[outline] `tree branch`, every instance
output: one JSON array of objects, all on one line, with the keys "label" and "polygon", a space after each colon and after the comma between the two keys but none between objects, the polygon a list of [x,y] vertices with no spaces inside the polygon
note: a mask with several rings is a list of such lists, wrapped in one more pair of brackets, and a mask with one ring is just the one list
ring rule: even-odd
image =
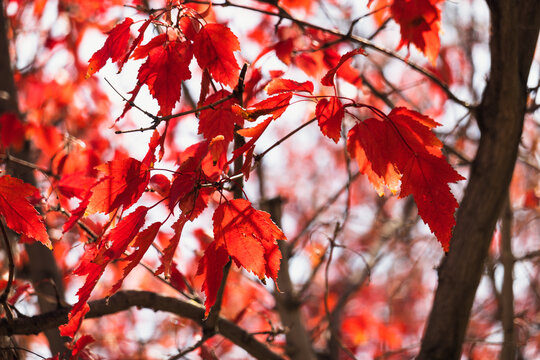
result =
[{"label": "tree branch", "polygon": [[[202,327],[205,310],[204,306],[198,304],[160,295],[153,292],[129,290],[118,292],[111,297],[89,302],[90,310],[86,315],[85,319],[97,318],[127,310],[132,307],[143,308],[171,313],[194,321]],[[0,336],[37,334],[47,329],[55,328],[67,322],[67,316],[72,307],[66,307],[55,311],[29,317],[14,319],[11,323],[4,319],[0,319]],[[258,359],[282,360],[281,356],[275,353],[249,333],[234,323],[219,316],[217,322],[217,332]]]}]

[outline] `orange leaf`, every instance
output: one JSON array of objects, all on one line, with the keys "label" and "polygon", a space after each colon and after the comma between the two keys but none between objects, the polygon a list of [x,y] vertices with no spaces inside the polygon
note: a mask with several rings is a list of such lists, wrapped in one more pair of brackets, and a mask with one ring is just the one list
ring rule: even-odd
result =
[{"label": "orange leaf", "polygon": [[39,192],[35,187],[9,175],[0,176],[0,213],[6,220],[7,227],[20,234],[23,234],[42,243],[52,250],[52,245],[40,215],[28,199],[28,198]]},{"label": "orange leaf", "polygon": [[141,162],[132,158],[128,158],[123,160],[115,160],[99,166],[96,168],[105,175],[105,179],[96,185],[92,190],[92,194],[89,200],[88,211],[90,213],[103,212],[107,214],[122,206],[125,210],[135,203],[140,197],[148,184],[150,175],[147,166]]},{"label": "orange leaf", "polygon": [[281,257],[277,241],[286,239],[283,233],[272,221],[268,213],[254,209],[249,201],[242,199],[234,199],[221,204],[216,210],[213,217],[214,229],[214,237],[218,247],[224,247],[236,264],[253,273],[261,279],[267,276],[276,281]]},{"label": "orange leaf", "polygon": [[94,53],[90,60],[86,75],[86,79],[93,74],[101,69],[106,63],[109,58],[114,62],[120,61],[127,50],[130,33],[130,27],[133,23],[132,19],[128,17],[121,23],[117,25],[108,33],[109,35],[104,45],[101,49]]},{"label": "orange leaf", "polygon": [[220,24],[206,24],[195,37],[194,42],[194,53],[199,65],[203,69],[208,69],[213,78],[220,83],[234,87],[237,81],[239,73],[239,67],[234,55],[234,51],[240,50],[240,45],[237,37],[231,31],[228,27]]}]

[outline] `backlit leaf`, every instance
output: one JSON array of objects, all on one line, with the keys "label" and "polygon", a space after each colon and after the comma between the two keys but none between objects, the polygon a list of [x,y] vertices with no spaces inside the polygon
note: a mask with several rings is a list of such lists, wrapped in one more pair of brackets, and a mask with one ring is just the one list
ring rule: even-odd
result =
[{"label": "backlit leaf", "polygon": [[223,25],[211,23],[204,26],[196,35],[194,41],[194,53],[200,67],[204,69],[208,69],[214,79],[223,84],[233,87],[236,85],[239,73],[239,67],[233,53],[241,48],[237,37],[233,34],[229,28]]},{"label": "backlit leaf", "polygon": [[0,176],[0,213],[4,218],[8,227],[19,234],[23,234],[35,240],[39,241],[51,249],[52,245],[40,215],[28,199],[39,192],[35,187],[9,175]]}]

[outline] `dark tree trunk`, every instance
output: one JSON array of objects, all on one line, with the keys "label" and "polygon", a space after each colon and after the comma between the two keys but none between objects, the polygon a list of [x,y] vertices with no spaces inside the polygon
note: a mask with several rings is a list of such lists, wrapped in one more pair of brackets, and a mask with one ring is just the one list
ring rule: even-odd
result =
[{"label": "dark tree trunk", "polygon": [[481,277],[495,225],[502,212],[517,156],[526,109],[527,89],[527,80],[538,36],[540,24],[540,0],[492,0],[488,2],[491,19],[491,36],[490,40],[491,70],[482,101],[477,110],[476,118],[481,131],[480,145],[471,168],[470,179],[457,215],[457,221],[448,255],[442,262],[439,275],[439,282],[430,316],[427,324],[418,359],[459,359],[474,298]]},{"label": "dark tree trunk", "polygon": [[[55,310],[58,305],[56,299],[63,299],[63,286],[62,279],[51,251],[40,243],[34,243],[25,247],[29,257],[28,275],[36,291],[41,312],[47,312]],[[0,115],[7,112],[20,114],[17,98],[17,94],[10,62],[9,49],[9,41],[7,35],[7,25],[4,13],[3,1],[0,1]],[[35,185],[35,178],[32,170],[12,162],[8,162],[7,169],[12,176],[17,177],[28,183]],[[59,352],[64,353],[66,350],[63,339],[59,335],[58,329],[48,329],[45,333],[49,341],[51,351],[54,355]],[[31,162],[33,161],[33,152],[28,141],[26,141],[21,151],[12,154],[19,158]],[[9,240],[13,243],[17,240],[13,237]]]}]

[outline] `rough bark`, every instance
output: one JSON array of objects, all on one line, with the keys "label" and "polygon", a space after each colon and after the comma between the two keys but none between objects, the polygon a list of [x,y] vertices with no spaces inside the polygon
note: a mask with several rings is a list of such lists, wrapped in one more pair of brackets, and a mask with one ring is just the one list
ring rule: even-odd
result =
[{"label": "rough bark", "polygon": [[509,0],[492,0],[488,2],[491,19],[491,35],[490,39],[491,67],[489,78],[476,117],[481,133],[480,143],[471,169],[469,181],[459,210],[449,253],[442,262],[439,274],[439,283],[423,339],[418,359],[459,359],[474,298],[480,279],[496,222],[504,206],[508,188],[516,161],[526,107],[527,91],[527,80],[537,40],[540,23],[540,0],[515,1]]},{"label": "rough bark", "polygon": [[[26,245],[29,258],[28,274],[38,295],[40,309],[43,313],[56,309],[58,305],[56,299],[63,299],[63,286],[62,279],[51,251],[41,244]],[[0,2],[0,114],[8,112],[19,114],[17,94],[10,62],[9,49],[9,41],[7,35],[7,24],[4,14],[3,1]],[[12,176],[17,177],[30,184],[35,184],[35,179],[32,170],[12,162],[7,164],[7,170]],[[64,353],[66,349],[57,329],[50,329],[45,332],[49,342],[52,353]],[[19,158],[31,162],[33,157],[32,150],[28,141],[26,141],[22,150],[13,155]],[[11,238],[12,243],[16,241],[15,236]]]}]

